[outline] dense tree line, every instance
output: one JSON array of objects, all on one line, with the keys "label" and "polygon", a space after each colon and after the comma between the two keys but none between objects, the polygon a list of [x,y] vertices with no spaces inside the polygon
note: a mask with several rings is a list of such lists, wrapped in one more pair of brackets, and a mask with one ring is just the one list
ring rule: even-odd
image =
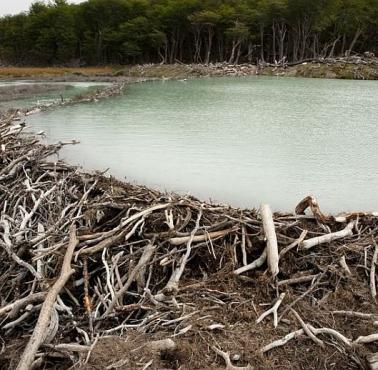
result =
[{"label": "dense tree line", "polygon": [[118,64],[156,62],[170,63],[179,62],[202,63],[225,61],[232,63],[265,61],[270,62],[286,60],[292,62],[313,58],[347,55],[353,52],[376,51],[378,40],[378,0],[89,0],[80,4],[69,4],[64,0],[54,0],[47,4],[40,2],[34,3],[28,12],[0,18],[0,59],[3,63],[48,65],[77,63],[89,65],[113,63]]}]

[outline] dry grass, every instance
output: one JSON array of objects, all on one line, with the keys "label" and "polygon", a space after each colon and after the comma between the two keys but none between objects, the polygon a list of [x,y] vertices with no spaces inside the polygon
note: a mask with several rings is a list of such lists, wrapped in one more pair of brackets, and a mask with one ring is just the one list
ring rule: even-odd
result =
[{"label": "dry grass", "polygon": [[[164,65],[157,64],[153,65],[115,66],[73,68],[59,67],[0,67],[0,78],[32,78],[57,77],[75,75],[79,76],[92,77],[99,76],[159,78],[171,78],[176,79],[203,76],[220,76],[229,74],[222,69],[212,68],[202,65],[189,65],[178,64]],[[309,63],[285,68],[266,67],[260,72],[264,75],[274,75],[296,77],[328,78],[351,79],[363,79],[374,80],[378,79],[377,64],[349,64],[343,63],[329,64]],[[256,69],[252,67],[249,71],[245,71],[235,75],[256,75]]]},{"label": "dry grass", "polygon": [[54,67],[0,67],[0,78],[30,77],[49,77],[60,76],[68,74],[73,74],[89,76],[112,75],[114,71],[114,68],[110,66],[103,67],[92,67],[76,68]]}]

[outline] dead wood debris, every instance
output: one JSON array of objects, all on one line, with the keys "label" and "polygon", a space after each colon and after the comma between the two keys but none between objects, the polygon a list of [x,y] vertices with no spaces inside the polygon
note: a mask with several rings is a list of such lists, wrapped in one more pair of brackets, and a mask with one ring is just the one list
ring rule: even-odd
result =
[{"label": "dead wood debris", "polygon": [[[140,345],[145,351],[134,350],[102,367],[107,368],[120,364],[134,368],[154,368],[157,356],[147,343],[168,343],[167,349],[179,353],[184,343],[203,343],[206,354],[199,357],[192,353],[184,359],[177,358],[171,367],[205,368],[226,362],[227,368],[265,368],[274,362],[274,352],[284,350],[293,368],[306,360],[307,348],[320,347],[319,356],[337,347],[338,369],[347,364],[376,368],[377,336],[375,325],[378,315],[376,304],[376,278],[378,219],[377,214],[357,213],[335,217],[324,215],[314,197],[305,198],[297,208],[298,214],[272,214],[267,204],[260,211],[239,209],[202,202],[192,197],[164,194],[141,186],[126,184],[100,174],[86,174],[65,163],[51,160],[64,144],[44,145],[23,132],[25,125],[19,115],[7,115],[0,118],[0,294],[0,367],[21,369],[89,366],[102,340],[112,335],[122,337],[137,333],[149,339]],[[296,342],[296,350],[290,352],[288,341]],[[129,354],[143,356],[134,364]],[[269,313],[273,313],[273,326],[269,321]],[[242,338],[250,338],[246,346]],[[324,354],[323,361],[332,356]],[[306,208],[313,211],[304,215]]]}]

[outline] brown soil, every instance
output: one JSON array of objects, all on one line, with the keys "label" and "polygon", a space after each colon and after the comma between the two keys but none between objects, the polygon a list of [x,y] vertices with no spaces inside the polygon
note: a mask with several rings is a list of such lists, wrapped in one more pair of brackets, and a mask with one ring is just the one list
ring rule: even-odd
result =
[{"label": "brown soil", "polygon": [[[359,369],[367,367],[363,359],[367,354],[378,350],[378,346],[370,345],[368,349],[361,346],[351,349],[342,348],[333,338],[326,336],[322,338],[327,344],[325,349],[320,348],[306,336],[293,341],[264,355],[258,354],[258,350],[263,346],[291,332],[296,324],[292,315],[288,314],[285,318],[291,321],[282,323],[275,330],[270,319],[259,324],[255,323],[256,317],[269,307],[259,306],[271,302],[271,289],[267,280],[261,272],[252,277],[250,282],[235,281],[230,273],[218,274],[212,277],[213,281],[200,288],[194,288],[176,298],[193,306],[200,311],[185,323],[193,326],[190,332],[177,337],[177,350],[152,356],[142,350],[131,351],[140,347],[143,342],[169,337],[173,333],[141,334],[131,331],[118,337],[103,339],[95,348],[87,365],[83,366],[83,370],[95,369],[99,370],[125,359],[128,361],[119,369],[132,369],[143,368],[142,364],[154,359],[151,369],[218,369],[224,367],[224,361],[216,356],[210,347],[215,344],[224,351],[230,352],[231,356],[241,357],[233,365],[244,366],[251,364],[256,369]],[[314,298],[302,300],[296,307],[302,318],[315,326],[332,327],[350,338],[368,334],[371,330],[364,320],[346,318],[332,315],[330,311],[337,309],[352,309],[358,311],[378,313],[376,305],[370,301],[368,289],[361,291],[361,284],[343,281],[341,277],[337,291],[330,293],[319,308],[315,308],[311,302]],[[286,298],[288,303],[305,289],[289,289]],[[210,331],[207,326],[216,323],[225,325],[224,329]],[[218,305],[208,301],[209,296],[220,298],[225,304]],[[322,293],[320,288],[317,294],[321,299]],[[252,307],[256,306],[257,314]]]}]

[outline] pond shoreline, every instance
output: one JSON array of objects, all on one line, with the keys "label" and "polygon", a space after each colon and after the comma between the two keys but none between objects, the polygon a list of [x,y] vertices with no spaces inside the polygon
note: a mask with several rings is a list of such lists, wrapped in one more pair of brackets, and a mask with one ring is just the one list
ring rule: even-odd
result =
[{"label": "pond shoreline", "polygon": [[[94,102],[114,96],[120,95],[125,88],[127,84],[145,82],[153,79],[139,78],[133,78],[131,79],[122,79],[112,80],[109,86],[101,87],[94,91],[90,91],[80,94],[75,95],[69,98],[62,98],[50,103],[40,103],[33,106],[22,108],[8,108],[5,113],[15,113],[19,115],[25,114],[26,116],[44,111],[77,104]],[[35,93],[35,85],[31,84],[29,88],[24,89],[22,98],[34,97]],[[46,84],[36,89],[40,92],[59,91],[58,87],[53,88]],[[12,100],[13,94],[9,93],[4,100]],[[98,81],[84,81],[87,82],[100,82]],[[72,81],[75,82],[84,82],[82,81]],[[3,93],[7,94],[6,89]],[[62,81],[53,81],[56,82],[64,82]]]},{"label": "pond shoreline", "polygon": [[[0,272],[5,281],[0,288],[0,295],[5,298],[0,311],[7,333],[0,365],[15,368],[37,321],[39,325],[48,308],[41,304],[58,276],[62,259],[75,266],[56,304],[57,321],[47,343],[39,345],[39,365],[67,367],[78,365],[84,369],[109,366],[117,361],[126,361],[133,369],[147,356],[152,357],[156,368],[169,366],[170,362],[160,352],[168,353],[172,362],[181,365],[191,363],[191,369],[210,368],[216,361],[218,369],[223,361],[216,357],[220,349],[228,351],[230,340],[240,357],[234,361],[243,366],[253,365],[258,369],[269,368],[277,350],[284,369],[296,369],[310,363],[314,365],[330,357],[338,368],[346,368],[351,362],[367,366],[375,364],[371,329],[373,321],[377,319],[375,266],[378,254],[378,215],[359,212],[333,217],[322,213],[315,198],[308,197],[298,204],[294,213],[271,213],[265,205],[258,211],[202,202],[192,197],[164,193],[145,187],[118,181],[100,173],[87,174],[66,163],[48,160],[69,142],[46,146],[29,134],[24,134],[23,113],[19,112],[0,119],[0,167],[2,248],[0,252],[4,267]],[[288,313],[284,320],[273,324],[260,324],[265,315],[262,303],[280,310],[281,317]],[[308,330],[323,344],[318,349],[305,339]],[[342,349],[336,353],[324,334],[330,335]],[[87,334],[88,340],[72,331],[76,325]],[[362,318],[351,327],[345,316]],[[289,311],[297,301],[299,313],[292,317]],[[205,332],[212,333],[209,339],[216,349],[202,339]],[[295,340],[295,351],[291,351],[285,340]],[[364,259],[369,278],[358,265]],[[111,349],[104,335],[113,335]],[[92,353],[89,365],[84,365],[88,352]],[[133,340],[124,343],[122,333]],[[117,94],[124,85],[118,85],[113,92]],[[208,354],[200,358],[192,358],[199,353]],[[316,328],[307,324],[303,322],[316,322]],[[101,98],[93,95],[88,101]],[[14,276],[24,276],[19,282]],[[111,96],[111,90],[102,97]],[[321,284],[321,293],[315,294]],[[152,324],[154,329],[147,335]]]},{"label": "pond shoreline", "polygon": [[100,99],[118,94],[129,84],[157,80],[181,80],[205,77],[228,77],[265,76],[339,79],[378,80],[378,58],[364,59],[356,56],[355,58],[342,58],[333,60],[309,61],[292,65],[259,65],[247,64],[233,65],[225,63],[219,63],[206,65],[200,64],[189,65],[183,64],[175,64],[169,65],[155,64],[118,67],[80,68],[54,68],[48,67],[44,68],[28,67],[0,67],[0,81],[38,81],[41,85],[34,85],[14,87],[0,87],[0,100],[9,100],[32,97],[37,93],[47,92],[60,89],[47,84],[50,83],[100,82],[111,83],[113,87],[101,89],[101,93],[89,93],[47,106],[37,106],[21,111],[26,112],[36,112],[58,106],[83,102],[93,101]]},{"label": "pond shoreline", "polygon": [[[59,160],[50,161],[62,147],[72,143],[43,144],[34,136],[24,133],[25,116],[61,106],[96,101],[120,94],[127,84],[152,80],[157,77],[98,77],[112,80],[113,84],[103,89],[48,106],[37,106],[0,117],[0,204],[2,211],[0,222],[0,256],[4,262],[0,274],[6,282],[0,286],[0,296],[6,297],[0,309],[3,329],[7,330],[0,365],[15,369],[30,336],[47,311],[42,302],[52,291],[64,258],[75,268],[53,306],[57,308],[47,324],[56,326],[47,342],[39,344],[38,364],[48,367],[70,368],[75,365],[84,370],[106,367],[125,360],[130,368],[135,368],[147,358],[152,358],[155,368],[190,365],[192,369],[223,367],[222,350],[238,354],[233,360],[236,365],[265,370],[279,357],[282,369],[299,369],[305,366],[316,367],[331,357],[338,368],[347,368],[351,363],[372,368],[376,365],[373,325],[378,319],[376,303],[376,266],[378,255],[378,213],[355,212],[336,216],[323,214],[315,198],[309,196],[299,203],[294,212],[269,214],[269,208],[243,209],[202,201],[190,196],[182,196],[116,180],[99,172],[88,173]],[[261,323],[269,306],[281,311],[277,324]],[[81,78],[74,75],[54,78],[58,81]],[[309,334],[320,345],[315,348],[308,339]],[[79,327],[86,335],[77,334],[74,327]],[[341,349],[335,354],[333,346],[335,342]],[[349,317],[357,319],[351,327]],[[183,78],[180,73],[170,78]],[[365,268],[361,270],[361,261],[365,261]],[[204,341],[204,333],[212,334]],[[199,358],[198,353],[207,354]]]},{"label": "pond shoreline", "polygon": [[144,65],[127,67],[116,72],[117,75],[130,76],[139,76],[157,78],[172,78],[177,79],[199,77],[216,77],[231,76],[236,77],[262,75],[263,76],[319,78],[336,79],[378,80],[378,58],[372,58],[367,60],[361,59],[346,59],[342,58],[334,60],[311,60],[296,64],[282,65],[260,64],[262,65],[244,64],[235,65],[226,63],[218,63],[206,65],[195,64],[191,65],[180,64],[168,65]]},{"label": "pond shoreline", "polygon": [[243,64],[235,65],[226,63],[202,64],[156,64],[125,66],[113,66],[93,68],[80,68],[48,67],[44,68],[28,67],[0,67],[0,79],[26,79],[56,82],[115,82],[119,81],[132,83],[136,79],[144,78],[159,79],[179,79],[212,76],[245,76],[260,75],[315,78],[378,80],[378,58],[351,57],[343,58],[319,60],[308,60],[303,62],[283,65],[262,64],[258,65],[250,64]]}]

